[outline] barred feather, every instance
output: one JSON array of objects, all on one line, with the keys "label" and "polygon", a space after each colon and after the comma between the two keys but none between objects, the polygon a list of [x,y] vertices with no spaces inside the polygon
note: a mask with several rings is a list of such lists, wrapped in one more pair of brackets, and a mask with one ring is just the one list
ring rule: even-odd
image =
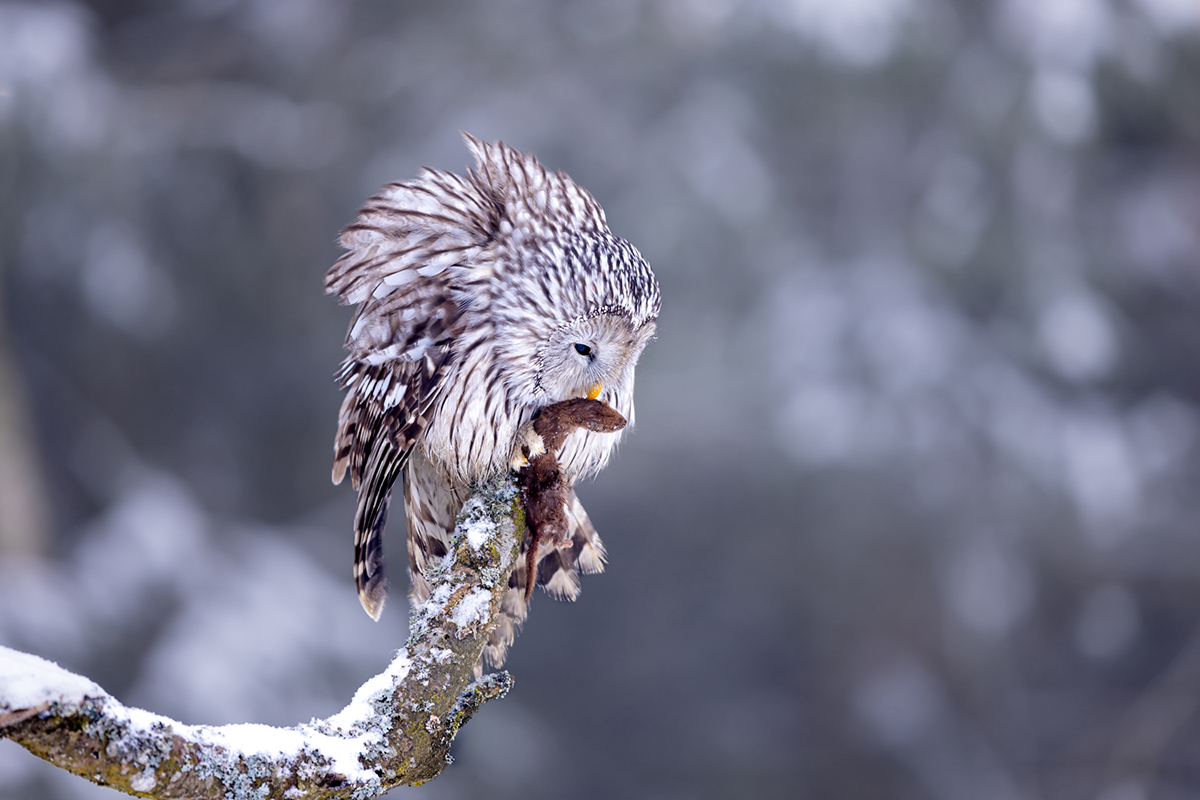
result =
[{"label": "barred feather", "polygon": [[[448,551],[456,517],[473,482],[507,468],[520,429],[542,407],[604,385],[600,398],[632,421],[633,369],[653,330],[660,303],[658,287],[650,268],[631,245],[609,233],[600,204],[562,172],[548,172],[534,159],[500,143],[486,143],[463,134],[478,163],[465,176],[424,168],[413,181],[390,184],[369,200],[339,240],[347,250],[326,275],[326,289],[344,303],[358,306],[346,338],[347,358],[336,377],[347,393],[339,415],[332,475],[336,484],[348,471],[359,494],[354,523],[355,580],[363,607],[377,620],[387,595],[382,539],[393,485],[402,473],[412,599],[419,603],[428,597],[427,569]],[[573,491],[567,507],[571,545],[540,550],[534,580],[556,598],[575,599],[581,574],[602,571],[606,551]],[[569,484],[603,467],[620,436],[580,430],[570,436],[559,454]],[[503,599],[501,619],[483,655],[498,667],[526,615],[524,559]],[[586,339],[596,351],[585,359],[573,345]]]}]

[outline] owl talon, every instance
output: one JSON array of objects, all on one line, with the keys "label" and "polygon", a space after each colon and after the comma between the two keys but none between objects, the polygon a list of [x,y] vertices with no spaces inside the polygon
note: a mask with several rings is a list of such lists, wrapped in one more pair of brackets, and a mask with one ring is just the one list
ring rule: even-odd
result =
[{"label": "owl talon", "polygon": [[510,459],[510,468],[514,471],[519,471],[528,465],[530,460],[544,454],[546,450],[543,438],[534,430],[533,420],[521,426],[518,430]]}]

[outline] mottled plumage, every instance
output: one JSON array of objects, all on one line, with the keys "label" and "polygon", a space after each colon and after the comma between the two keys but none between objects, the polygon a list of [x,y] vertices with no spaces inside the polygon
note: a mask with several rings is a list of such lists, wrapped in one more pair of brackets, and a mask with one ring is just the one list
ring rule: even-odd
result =
[{"label": "mottled plumage", "polygon": [[[347,251],[326,275],[326,290],[358,307],[345,342],[349,354],[337,377],[348,392],[339,415],[332,480],[338,484],[348,469],[357,494],[354,574],[363,606],[374,619],[381,613],[386,594],[382,538],[393,484],[402,472],[412,596],[418,603],[428,598],[427,565],[447,552],[457,515],[474,481],[508,469],[536,411],[554,402],[596,394],[632,422],[634,367],[654,328],[660,305],[659,287],[647,263],[629,243],[609,233],[601,206],[561,171],[549,172],[534,159],[500,143],[490,144],[465,136],[478,164],[464,176],[425,168],[413,181],[391,184],[370,199],[339,240]],[[604,546],[572,490],[565,507],[571,530],[569,546],[539,550],[536,581],[555,597],[573,599],[579,591],[579,575],[603,570]],[[621,435],[580,429],[569,436],[557,454],[568,486],[602,468]],[[484,653],[498,667],[526,613],[524,559],[503,601],[501,620]]]}]

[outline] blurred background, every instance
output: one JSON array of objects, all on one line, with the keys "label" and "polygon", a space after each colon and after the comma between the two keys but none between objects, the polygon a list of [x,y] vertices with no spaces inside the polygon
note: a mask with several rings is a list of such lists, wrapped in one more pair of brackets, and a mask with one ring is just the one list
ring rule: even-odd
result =
[{"label": "blurred background", "polygon": [[[610,3],[352,0],[99,0],[0,4],[0,639],[85,673],[127,702],[194,723],[293,723],[336,712],[406,637],[403,525],[392,522],[393,602],[378,625],[361,611],[350,581],[352,490],[328,482],[339,393],[332,380],[350,313],[321,292],[339,230],[382,183],[410,178],[422,164],[461,172],[469,158],[457,131],[504,141],[568,172],[604,204],[612,230],[636,244],[656,269],[665,299],[658,332],[639,368],[638,425],[609,469],[579,491],[610,550],[610,566],[569,606],[539,594],[508,662],[517,687],[470,722],[443,777],[390,797],[603,798],[1184,798],[1200,792],[1200,4],[1192,0],[746,0],[614,0]],[[0,740],[0,799],[115,797]]]}]

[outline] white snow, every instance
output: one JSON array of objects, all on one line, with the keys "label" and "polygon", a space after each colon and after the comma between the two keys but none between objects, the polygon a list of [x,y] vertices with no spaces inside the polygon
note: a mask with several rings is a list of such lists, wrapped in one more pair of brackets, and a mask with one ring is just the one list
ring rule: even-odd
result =
[{"label": "white snow", "polygon": [[242,723],[219,726],[197,726],[187,731],[186,738],[202,743],[223,747],[232,752],[262,755],[272,758],[289,758],[299,754],[309,737],[297,729],[284,729],[253,723]]},{"label": "white snow", "polygon": [[49,702],[71,703],[77,704],[87,697],[99,698],[107,696],[107,692],[91,680],[67,671],[52,662],[33,655],[0,646],[0,709],[17,710],[33,708]]},{"label": "white snow", "polygon": [[446,584],[441,584],[434,589],[431,595],[424,605],[425,613],[437,613],[443,608],[446,602],[450,597],[453,591],[452,587]]},{"label": "white snow", "polygon": [[380,735],[374,732],[355,737],[342,738],[329,736],[309,731],[305,737],[306,743],[310,749],[315,750],[330,758],[332,771],[345,775],[351,781],[366,780],[376,776],[373,770],[363,768],[359,760],[365,749],[367,740],[373,743],[379,741]]},{"label": "white snow", "polygon": [[139,708],[123,706],[115,702],[111,702],[106,707],[106,713],[114,718],[126,718],[134,728],[141,730],[151,730],[156,723],[171,727],[181,734],[190,728],[170,718],[148,711]]},{"label": "white snow", "polygon": [[494,526],[487,518],[479,520],[473,521],[464,525],[466,539],[474,551],[479,552],[493,532]]},{"label": "white snow", "polygon": [[405,654],[399,652],[384,672],[366,681],[356,692],[350,703],[340,712],[326,721],[335,728],[348,731],[355,725],[365,721],[371,717],[374,712],[371,706],[371,700],[382,692],[390,692],[395,684],[406,677],[411,667],[411,662]]},{"label": "white snow", "polygon": [[452,616],[452,621],[461,629],[467,628],[473,624],[486,621],[488,614],[491,592],[480,588],[474,588],[470,594],[462,598],[455,607]]},{"label": "white snow", "polygon": [[[353,780],[368,778],[374,774],[362,769],[359,758],[368,740],[377,741],[380,735],[373,731],[354,736],[327,735],[308,725],[285,729],[256,724],[236,724],[220,726],[190,726],[141,709],[122,706],[94,682],[69,672],[40,657],[0,646],[0,710],[18,710],[37,707],[48,702],[79,703],[86,697],[107,698],[106,713],[114,718],[128,720],[131,730],[149,731],[156,722],[169,726],[177,735],[202,744],[223,747],[232,754],[261,755],[274,760],[286,760],[299,756],[303,750],[317,751],[331,759],[331,768]],[[346,731],[374,715],[369,701],[406,676],[411,666],[410,660],[402,653],[396,656],[386,670],[363,685],[346,708],[327,721],[333,726]],[[149,769],[131,778],[131,787],[138,791],[151,791],[157,781],[153,769]]]},{"label": "white snow", "polygon": [[495,526],[486,513],[480,513],[482,509],[482,503],[478,497],[472,497],[466,503],[460,513],[460,520],[459,527],[464,531],[467,541],[475,551],[479,552],[494,532]]},{"label": "white snow", "polygon": [[359,761],[366,739],[378,740],[379,734],[372,732],[364,735],[343,737],[326,735],[306,726],[286,729],[248,723],[219,726],[176,726],[176,733],[198,743],[225,748],[231,754],[259,755],[274,761],[288,761],[299,756],[302,751],[318,752],[331,760],[331,770],[346,775],[352,782],[375,774],[363,769]]}]

